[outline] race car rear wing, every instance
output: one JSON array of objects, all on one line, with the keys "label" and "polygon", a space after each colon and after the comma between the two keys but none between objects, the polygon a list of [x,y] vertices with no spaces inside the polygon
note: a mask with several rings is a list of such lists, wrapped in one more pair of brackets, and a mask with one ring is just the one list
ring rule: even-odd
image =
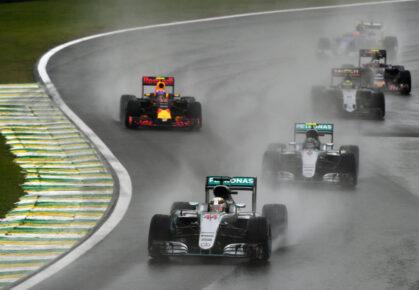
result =
[{"label": "race car rear wing", "polygon": [[334,128],[334,124],[322,123],[295,123],[294,134],[294,140],[296,143],[296,138],[297,134],[304,134],[309,130],[313,129],[317,131],[319,135],[320,136],[331,135],[331,142],[333,143]]},{"label": "race car rear wing", "polygon": [[357,66],[361,67],[361,58],[366,57],[376,57],[379,59],[384,59],[384,60],[386,64],[386,50],[380,49],[360,49],[359,54],[359,65]]},{"label": "race car rear wing", "polygon": [[144,94],[144,90],[145,86],[156,86],[159,82],[163,82],[164,83],[166,87],[171,87],[172,89],[172,93],[174,94],[175,81],[174,77],[165,77],[147,76],[143,76],[142,79],[142,97]]},{"label": "race car rear wing", "polygon": [[332,77],[344,77],[349,76],[355,78],[357,78],[361,76],[361,70],[358,68],[332,68]]},{"label": "race car rear wing", "polygon": [[379,22],[374,22],[362,21],[360,24],[369,29],[381,29],[383,27],[383,23]]},{"label": "race car rear wing", "polygon": [[331,80],[330,86],[335,86],[334,83],[335,78],[342,78],[349,77],[356,80],[360,83],[361,71],[361,69],[359,68],[332,68],[331,75],[332,75]]},{"label": "race car rear wing", "polygon": [[245,191],[252,191],[252,211],[255,212],[256,210],[256,205],[257,183],[257,177],[239,177],[217,176],[206,176],[205,193],[205,203],[209,203],[210,199],[209,195],[209,191],[219,185],[227,186],[230,190]]}]

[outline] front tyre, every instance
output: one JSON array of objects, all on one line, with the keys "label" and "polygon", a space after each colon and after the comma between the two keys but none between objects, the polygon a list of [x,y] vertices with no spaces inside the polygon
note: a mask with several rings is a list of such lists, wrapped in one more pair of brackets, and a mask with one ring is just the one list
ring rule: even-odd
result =
[{"label": "front tyre", "polygon": [[270,258],[271,252],[271,246],[272,242],[271,233],[271,229],[269,223],[265,217],[255,217],[248,220],[247,227],[247,234],[246,239],[249,244],[257,245],[257,247],[249,253],[249,258],[253,261],[266,261]]},{"label": "front tyre", "polygon": [[122,95],[120,99],[120,111],[119,118],[120,122],[124,122],[125,120],[125,115],[128,103],[130,100],[134,100],[137,98],[133,95]]},{"label": "front tyre", "polygon": [[339,172],[341,180],[341,185],[346,188],[352,188],[356,187],[358,179],[358,172],[357,167],[356,158],[354,153],[343,153],[342,155],[341,153],[341,158],[339,166]]},{"label": "front tyre", "polygon": [[202,126],[202,107],[200,102],[191,102],[189,108],[189,117],[196,120],[198,122],[195,128],[199,130]]},{"label": "front tyre", "polygon": [[135,100],[128,100],[127,107],[126,105],[125,122],[125,127],[130,129],[137,128],[137,127],[132,121],[131,117],[137,116],[140,112],[141,107],[141,103],[134,99]]},{"label": "front tyre", "polygon": [[148,246],[149,256],[153,258],[159,258],[164,256],[161,249],[155,242],[163,242],[170,241],[171,237],[171,217],[168,215],[155,214],[152,218],[150,224],[148,240]]}]

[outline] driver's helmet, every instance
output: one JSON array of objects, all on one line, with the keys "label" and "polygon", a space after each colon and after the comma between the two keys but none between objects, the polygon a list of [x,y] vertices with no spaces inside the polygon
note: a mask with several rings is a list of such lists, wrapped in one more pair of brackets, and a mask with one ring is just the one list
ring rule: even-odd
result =
[{"label": "driver's helmet", "polygon": [[341,87],[344,89],[353,89],[355,86],[351,79],[350,78],[346,78],[341,84]]},{"label": "driver's helmet", "polygon": [[163,82],[158,82],[156,86],[155,93],[156,96],[159,97],[165,97],[166,95],[165,87],[165,83]]},{"label": "driver's helmet", "polygon": [[209,204],[210,210],[212,212],[217,212],[221,213],[222,212],[226,212],[227,207],[227,203],[226,202],[223,198],[218,197],[214,197],[210,202],[210,206]]},{"label": "driver's helmet", "polygon": [[320,145],[318,132],[316,130],[312,129],[311,129],[306,132],[306,138],[304,142],[303,147],[305,149],[320,149]]},{"label": "driver's helmet", "polygon": [[373,65],[378,67],[379,65],[380,67],[380,56],[377,52],[372,58],[370,62]]},{"label": "driver's helmet", "polygon": [[374,66],[378,67],[380,64],[380,63],[379,59],[375,58],[374,57],[371,61],[371,64]]},{"label": "driver's helmet", "polygon": [[362,33],[366,31],[365,25],[362,23],[358,23],[356,27],[356,31],[360,33]]}]

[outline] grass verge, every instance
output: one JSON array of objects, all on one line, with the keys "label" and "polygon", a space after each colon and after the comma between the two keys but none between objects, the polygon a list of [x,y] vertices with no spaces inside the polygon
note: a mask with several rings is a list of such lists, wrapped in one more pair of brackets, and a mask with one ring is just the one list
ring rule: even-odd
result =
[{"label": "grass verge", "polygon": [[14,162],[13,161],[15,157],[10,151],[10,147],[6,145],[4,137],[0,134],[0,217],[4,217],[4,215],[14,207],[14,203],[18,201],[19,197],[23,195],[24,192],[20,185],[24,183],[24,176],[21,167]]},{"label": "grass verge", "polygon": [[293,8],[334,4],[345,4],[351,2],[367,2],[372,0],[263,0],[147,0],[71,0],[40,0],[36,1],[23,1],[0,3],[0,83],[17,82],[33,82],[32,68],[37,58],[50,48],[73,39],[93,34],[116,29],[158,23],[164,23],[177,20],[184,20],[231,14],[278,9]]}]

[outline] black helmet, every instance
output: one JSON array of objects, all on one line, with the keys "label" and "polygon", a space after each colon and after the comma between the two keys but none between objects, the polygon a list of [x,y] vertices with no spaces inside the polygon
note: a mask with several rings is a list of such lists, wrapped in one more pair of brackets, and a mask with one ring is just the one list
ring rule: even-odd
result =
[{"label": "black helmet", "polygon": [[316,130],[312,129],[311,129],[307,131],[306,134],[306,138],[313,138],[317,140],[318,140],[319,136],[318,132]]},{"label": "black helmet", "polygon": [[219,185],[215,187],[214,186],[213,193],[215,197],[220,197],[224,199],[229,199],[231,197],[231,193],[230,188],[224,185]]}]

